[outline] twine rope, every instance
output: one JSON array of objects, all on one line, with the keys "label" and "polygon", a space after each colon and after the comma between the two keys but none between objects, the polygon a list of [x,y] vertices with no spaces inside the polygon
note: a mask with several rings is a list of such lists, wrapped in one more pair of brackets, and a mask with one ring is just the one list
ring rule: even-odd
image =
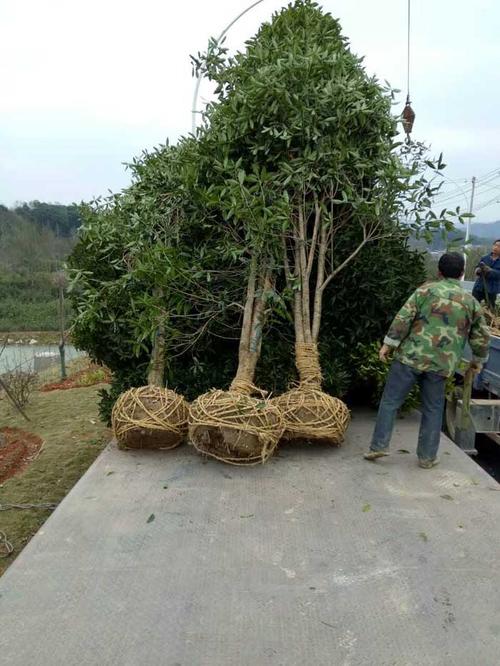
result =
[{"label": "twine rope", "polygon": [[[263,463],[270,457],[283,433],[283,422],[280,411],[268,401],[264,399],[257,399],[234,390],[224,391],[216,389],[202,395],[190,406],[189,415],[189,424],[190,440],[197,450],[205,454],[227,463],[237,465],[245,465]],[[236,442],[242,449],[247,448],[248,455],[236,455],[235,451],[226,443],[224,452],[219,452],[212,446],[207,446],[202,440],[200,434],[204,428],[211,429],[229,429],[238,433]],[[258,442],[258,447],[252,449],[246,440],[245,435],[252,435],[256,437]]]},{"label": "twine rope", "polygon": [[500,317],[493,313],[487,308],[483,308],[483,312],[488,326],[492,335],[500,337]]},{"label": "twine rope", "polygon": [[316,343],[296,343],[295,348],[296,364],[299,374],[301,385],[308,385],[320,388],[322,381],[322,376],[319,358],[319,353]]},{"label": "twine rope", "polygon": [[235,378],[231,383],[229,390],[237,392],[249,396],[254,395],[258,395],[264,399],[268,393],[255,385],[251,382],[244,379]]},{"label": "twine rope", "polygon": [[129,389],[119,397],[112,410],[112,424],[115,437],[120,442],[128,432],[141,429],[171,433],[179,437],[173,445],[159,447],[164,450],[170,450],[180,445],[187,431],[188,405],[182,396],[169,389],[149,385],[142,387]]},{"label": "twine rope", "polygon": [[29,510],[36,509],[47,510],[51,510],[55,509],[58,505],[57,503],[43,502],[45,503],[31,504],[33,503],[18,504],[12,503],[0,504],[0,511],[5,511],[13,509],[22,510]]},{"label": "twine rope", "polygon": [[0,557],[5,558],[9,557],[14,550],[13,544],[9,541],[5,532],[0,530]]},{"label": "twine rope", "polygon": [[340,400],[308,385],[303,384],[272,400],[272,402],[282,411],[285,427],[285,438],[322,439],[328,439],[333,444],[341,444],[350,421],[350,412],[346,405]]},{"label": "twine rope", "polygon": [[[8,503],[0,504],[0,511],[17,510],[31,510],[35,509],[52,510],[57,507],[57,503],[43,502],[45,503],[26,503],[22,504],[12,503]],[[14,550],[13,544],[9,540],[5,532],[0,530],[0,558],[6,558],[10,556]]]}]

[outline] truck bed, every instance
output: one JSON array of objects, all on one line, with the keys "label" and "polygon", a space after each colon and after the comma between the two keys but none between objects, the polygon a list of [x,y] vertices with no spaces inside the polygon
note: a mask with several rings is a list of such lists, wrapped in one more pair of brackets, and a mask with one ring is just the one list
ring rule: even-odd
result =
[{"label": "truck bed", "polygon": [[500,486],[444,436],[441,444],[442,464],[431,470],[421,470],[416,463],[417,415],[398,421],[390,457],[374,463],[363,460],[374,423],[374,412],[356,412],[344,448],[286,447],[264,467],[240,468],[204,460],[186,446],[170,452],[122,452],[110,444],[0,580],[0,639],[2,664],[13,666],[295,666],[492,666],[497,663],[500,649]]}]

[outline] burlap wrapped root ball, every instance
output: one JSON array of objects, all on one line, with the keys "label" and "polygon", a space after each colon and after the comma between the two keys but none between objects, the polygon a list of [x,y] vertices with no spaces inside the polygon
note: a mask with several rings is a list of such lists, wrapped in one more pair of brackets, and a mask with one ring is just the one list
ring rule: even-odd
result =
[{"label": "burlap wrapped root ball", "polygon": [[284,431],[283,440],[297,440],[323,442],[335,446],[341,445],[350,422],[350,413],[348,407],[339,399],[325,393],[318,388],[304,385],[293,389],[273,399],[272,403],[282,412],[284,423]]},{"label": "burlap wrapped root ball", "polygon": [[188,405],[184,398],[171,390],[150,385],[138,388],[131,388],[119,397],[112,410],[112,428],[120,449],[172,449],[180,445],[187,435]]},{"label": "burlap wrapped root ball", "polygon": [[235,391],[213,390],[200,396],[189,406],[189,440],[198,451],[224,462],[237,465],[251,465],[265,462],[272,454],[283,433],[283,421],[279,409],[263,398],[257,398]]}]

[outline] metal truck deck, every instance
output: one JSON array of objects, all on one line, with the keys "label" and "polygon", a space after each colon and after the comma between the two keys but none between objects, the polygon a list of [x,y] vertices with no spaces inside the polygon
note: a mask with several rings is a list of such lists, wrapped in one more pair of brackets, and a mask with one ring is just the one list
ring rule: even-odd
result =
[{"label": "metal truck deck", "polygon": [[500,659],[500,486],[451,442],[443,437],[440,466],[428,471],[418,468],[415,456],[417,416],[399,420],[390,457],[373,463],[362,460],[373,425],[373,412],[356,412],[344,448],[288,447],[263,467],[239,468],[201,459],[189,446],[170,452],[121,452],[110,444],[0,580],[0,660],[3,666],[257,666],[269,664],[275,666],[495,666]]}]

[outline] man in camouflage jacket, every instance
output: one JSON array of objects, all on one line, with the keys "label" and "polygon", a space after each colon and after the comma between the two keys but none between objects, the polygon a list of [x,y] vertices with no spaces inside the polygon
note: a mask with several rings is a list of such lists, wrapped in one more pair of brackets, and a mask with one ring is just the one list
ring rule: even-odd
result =
[{"label": "man in camouflage jacket", "polygon": [[464,259],[459,253],[449,253],[441,256],[438,266],[439,280],[425,284],[416,290],[397,314],[388,332],[380,351],[381,360],[387,361],[388,354],[395,349],[394,358],[380,404],[375,428],[369,452],[363,456],[370,461],[387,454],[397,412],[416,382],[420,384],[422,416],[418,440],[417,453],[420,466],[427,469],[437,464],[438,460],[436,456],[439,446],[445,398],[445,385],[447,377],[453,375],[461,359],[466,343],[470,345],[473,355],[470,368],[477,373],[488,357],[489,333],[479,302],[469,293],[464,290],[459,282],[464,270]]}]

